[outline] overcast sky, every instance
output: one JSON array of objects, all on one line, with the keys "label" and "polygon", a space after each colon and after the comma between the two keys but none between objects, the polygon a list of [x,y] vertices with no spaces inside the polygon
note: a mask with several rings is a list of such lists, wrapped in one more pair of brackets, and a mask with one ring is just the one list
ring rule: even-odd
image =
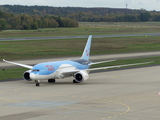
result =
[{"label": "overcast sky", "polygon": [[0,0],[0,5],[8,4],[13,5],[41,5],[46,6],[63,7],[69,7],[67,6],[74,7],[102,7],[119,8],[126,8],[126,3],[128,7],[128,8],[133,9],[143,9],[141,8],[151,11],[149,10],[153,10],[160,11],[160,0]]}]

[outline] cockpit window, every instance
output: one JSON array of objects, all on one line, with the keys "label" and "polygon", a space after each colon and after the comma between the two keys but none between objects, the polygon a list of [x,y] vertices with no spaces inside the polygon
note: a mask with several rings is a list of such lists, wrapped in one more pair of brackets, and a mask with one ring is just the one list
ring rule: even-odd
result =
[{"label": "cockpit window", "polygon": [[33,71],[37,71],[37,72],[41,70],[37,69],[34,69],[31,71],[35,72]]}]

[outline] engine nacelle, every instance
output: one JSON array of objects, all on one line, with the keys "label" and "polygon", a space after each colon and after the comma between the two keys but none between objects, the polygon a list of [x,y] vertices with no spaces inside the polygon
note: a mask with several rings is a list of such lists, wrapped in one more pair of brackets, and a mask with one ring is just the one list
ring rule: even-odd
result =
[{"label": "engine nacelle", "polygon": [[89,77],[88,73],[84,71],[80,71],[80,72],[74,74],[75,81],[78,83],[82,82],[88,79]]},{"label": "engine nacelle", "polygon": [[33,79],[30,78],[30,74],[31,70],[29,70],[23,73],[23,79],[27,81],[31,81]]}]

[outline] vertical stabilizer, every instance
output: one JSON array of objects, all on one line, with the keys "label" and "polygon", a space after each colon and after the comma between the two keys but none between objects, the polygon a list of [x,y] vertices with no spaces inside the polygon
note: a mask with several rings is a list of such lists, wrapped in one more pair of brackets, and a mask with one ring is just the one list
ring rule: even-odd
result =
[{"label": "vertical stabilizer", "polygon": [[81,59],[89,60],[90,53],[90,49],[91,45],[92,36],[91,34],[88,38],[85,48],[82,55]]}]

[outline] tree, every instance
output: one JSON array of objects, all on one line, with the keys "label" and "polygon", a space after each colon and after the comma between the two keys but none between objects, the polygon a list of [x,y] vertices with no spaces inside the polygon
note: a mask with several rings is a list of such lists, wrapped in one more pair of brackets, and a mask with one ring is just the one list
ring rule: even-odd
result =
[{"label": "tree", "polygon": [[35,30],[38,29],[38,25],[35,21],[32,25],[31,23],[31,29]]},{"label": "tree", "polygon": [[150,13],[148,12],[143,12],[145,13],[141,13],[139,16],[140,21],[144,22],[149,21],[150,18],[152,17]]},{"label": "tree", "polygon": [[7,26],[7,22],[3,19],[0,19],[0,31],[3,30],[5,30]]}]

